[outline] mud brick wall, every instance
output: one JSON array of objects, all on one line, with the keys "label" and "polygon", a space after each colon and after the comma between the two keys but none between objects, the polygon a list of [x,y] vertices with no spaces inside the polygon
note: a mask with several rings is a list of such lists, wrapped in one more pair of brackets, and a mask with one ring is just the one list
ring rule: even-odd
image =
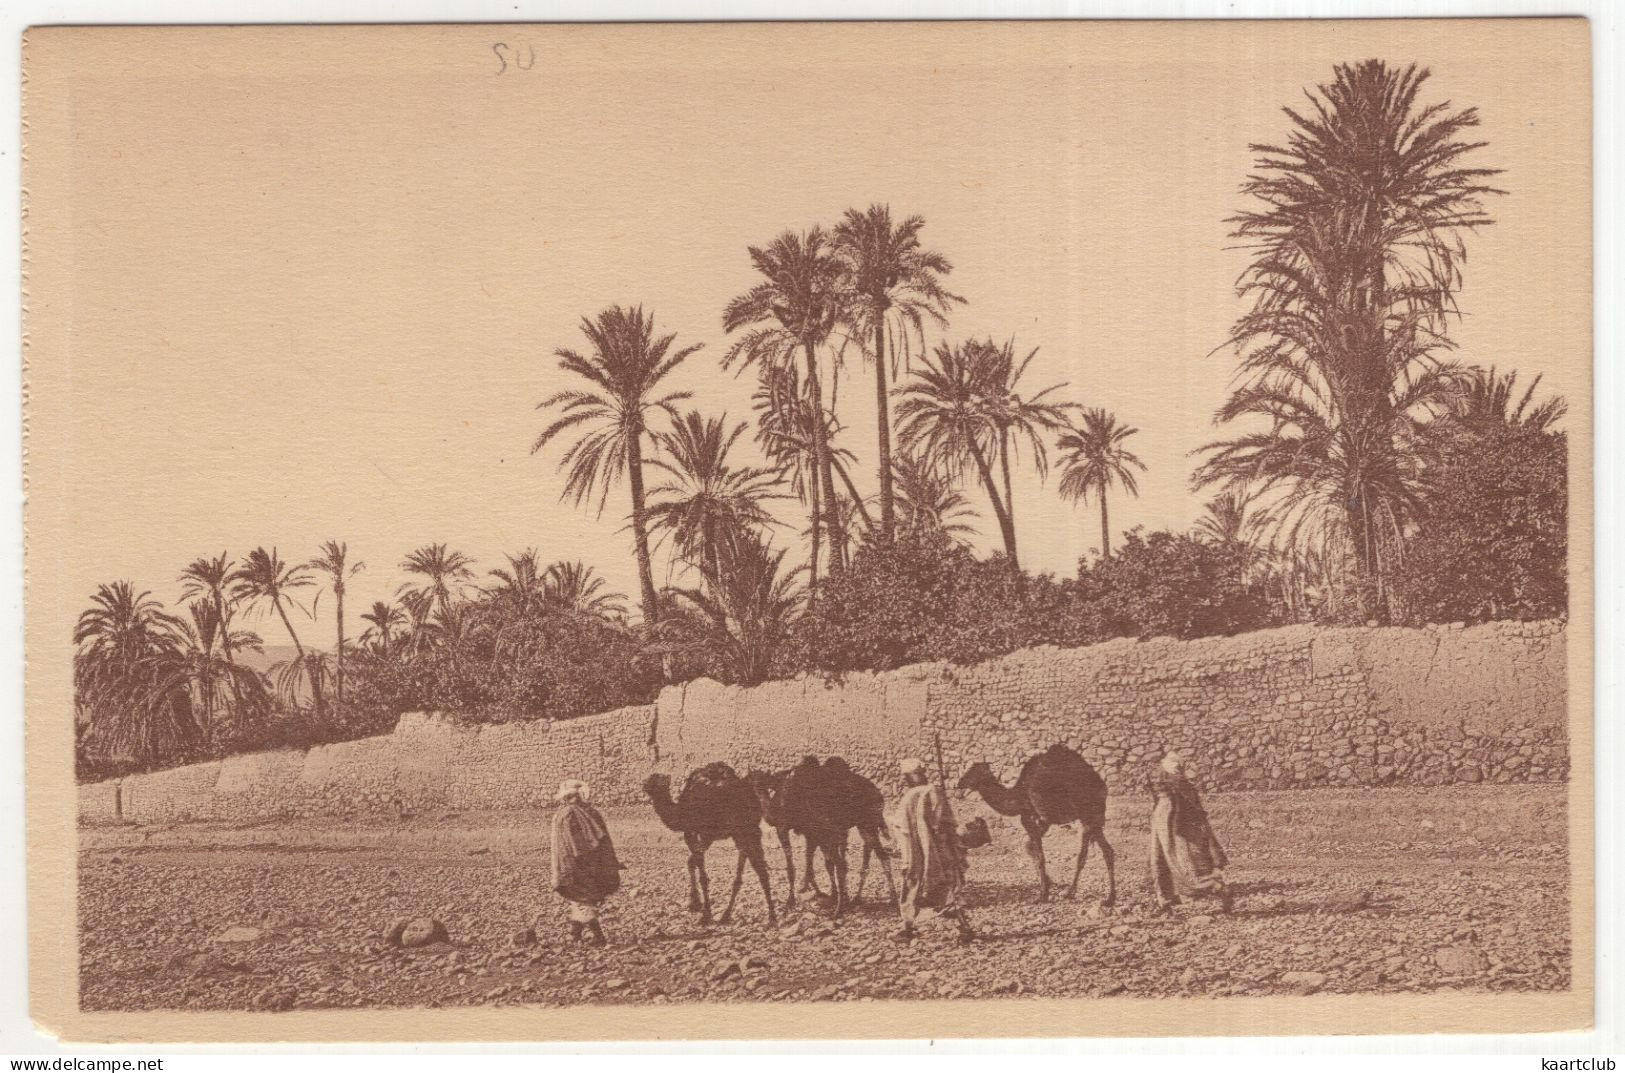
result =
[{"label": "mud brick wall", "polygon": [[966,668],[930,663],[886,673],[804,678],[743,689],[703,680],[665,689],[655,703],[573,720],[471,725],[433,714],[408,713],[390,735],[300,750],[253,754],[79,787],[81,823],[162,822],[541,808],[549,804],[561,777],[586,778],[606,804],[635,801],[649,771],[680,775],[710,760],[725,759],[741,771],[786,767],[804,754],[840,755],[890,788],[897,760],[910,754],[931,761],[939,741],[950,778],[976,760],[987,760],[1008,780],[1028,755],[1061,740],[1085,754],[1117,792],[1133,791],[1166,748],[1187,753],[1210,790],[1565,779],[1568,769],[1565,635],[1559,621],[1418,629],[1325,629],[1297,627],[1192,642],[1120,640],[1080,649],[1035,648]]}]

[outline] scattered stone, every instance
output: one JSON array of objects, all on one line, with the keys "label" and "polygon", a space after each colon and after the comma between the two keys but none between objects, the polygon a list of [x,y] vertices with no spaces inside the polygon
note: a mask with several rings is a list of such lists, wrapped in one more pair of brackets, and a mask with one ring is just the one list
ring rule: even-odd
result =
[{"label": "scattered stone", "polygon": [[1188,918],[1188,924],[1196,926],[1205,926],[1213,923],[1214,917],[1207,915],[1195,915]]},{"label": "scattered stone", "polygon": [[1481,974],[1488,970],[1488,960],[1484,953],[1475,947],[1460,945],[1439,948],[1435,953],[1434,958],[1436,965],[1449,976],[1471,976]]},{"label": "scattered stone", "polygon": [[257,993],[251,1001],[252,1008],[265,1011],[278,1012],[291,1009],[298,999],[298,992],[295,988],[286,986],[271,986]]},{"label": "scattered stone", "polygon": [[1118,924],[1109,929],[1109,935],[1116,937],[1122,937],[1128,935],[1132,930],[1127,924]]},{"label": "scattered stone", "polygon": [[721,982],[735,976],[741,975],[741,967],[739,962],[730,959],[719,962],[714,968],[711,974],[711,981],[716,982]]},{"label": "scattered stone", "polygon": [[1019,994],[1022,989],[1020,982],[1012,979],[1007,979],[995,984],[992,989],[993,994]]},{"label": "scattered stone", "polygon": [[1327,981],[1327,976],[1322,973],[1310,971],[1288,971],[1281,974],[1279,979],[1282,984],[1297,993],[1307,995],[1320,990]]},{"label": "scattered stone", "polygon": [[767,969],[770,963],[762,956],[753,954],[745,957],[739,961],[739,965],[742,971],[746,971],[754,969]]},{"label": "scattered stone", "polygon": [[434,943],[448,941],[448,934],[443,923],[433,918],[422,917],[409,920],[404,926],[399,934],[398,945],[407,948],[415,948],[427,946]]}]

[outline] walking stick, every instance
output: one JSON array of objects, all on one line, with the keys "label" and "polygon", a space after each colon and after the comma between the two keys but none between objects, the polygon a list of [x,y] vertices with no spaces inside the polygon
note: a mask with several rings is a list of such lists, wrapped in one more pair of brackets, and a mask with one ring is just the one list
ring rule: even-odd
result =
[{"label": "walking stick", "polygon": [[946,776],[939,731],[934,733],[934,743],[938,772],[939,787],[946,798]]}]

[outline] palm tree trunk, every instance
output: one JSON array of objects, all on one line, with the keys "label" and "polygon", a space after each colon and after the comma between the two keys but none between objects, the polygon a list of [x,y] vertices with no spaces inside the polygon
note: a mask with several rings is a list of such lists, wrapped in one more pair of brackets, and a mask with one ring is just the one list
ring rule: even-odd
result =
[{"label": "palm tree trunk", "polygon": [[815,345],[809,341],[804,346],[808,381],[807,388],[813,407],[813,425],[815,477],[821,484],[824,502],[823,515],[830,542],[830,564],[832,572],[838,571],[845,566],[844,540],[839,530],[836,515],[836,499],[832,476],[820,381],[816,360]]},{"label": "palm tree trunk", "polygon": [[810,499],[811,531],[810,535],[811,549],[809,564],[810,581],[809,588],[809,608],[816,605],[819,580],[819,561],[821,546],[820,534],[821,512],[821,493],[816,471],[809,485]]},{"label": "palm tree trunk", "polygon": [[1001,532],[1007,557],[1013,569],[1019,570],[1019,563],[1016,554],[1016,546],[1014,528],[1004,505],[991,469],[981,449],[973,443],[971,449],[978,471],[993,507]]},{"label": "palm tree trunk", "polygon": [[642,470],[641,443],[642,428],[638,428],[628,439],[628,468],[632,502],[632,520],[640,580],[644,619],[649,625],[658,622],[659,615],[656,592],[654,587],[646,521],[645,493]]},{"label": "palm tree trunk", "polygon": [[342,584],[338,584],[336,588],[337,641],[336,664],[336,702],[341,711],[344,704],[344,665],[345,655],[344,610],[344,594]]},{"label": "palm tree trunk", "polygon": [[873,520],[857,491],[849,473],[844,466],[832,462],[833,469],[839,474],[867,531],[873,531],[874,527]]},{"label": "palm tree trunk", "polygon": [[313,704],[316,712],[320,714],[324,707],[324,702],[319,675],[315,669],[307,660],[306,653],[293,628],[280,598],[276,597],[272,599],[280,618],[294,645],[299,663],[305,667],[311,684]]},{"label": "palm tree trunk", "polygon": [[888,543],[893,540],[895,528],[894,499],[889,416],[889,396],[884,311],[877,310],[875,330],[876,391],[879,465],[879,478],[882,539]]},{"label": "palm tree trunk", "polygon": [[1008,446],[1008,430],[1002,430],[1000,437],[1000,458],[1005,496],[1005,513],[1008,526],[1007,541],[1007,551],[1013,567],[1017,566],[1015,526],[1013,516],[1013,495]]},{"label": "palm tree trunk", "polygon": [[1098,488],[1101,511],[1101,529],[1102,555],[1103,559],[1109,558],[1111,554],[1109,536],[1107,493],[1106,485],[1102,483]]}]

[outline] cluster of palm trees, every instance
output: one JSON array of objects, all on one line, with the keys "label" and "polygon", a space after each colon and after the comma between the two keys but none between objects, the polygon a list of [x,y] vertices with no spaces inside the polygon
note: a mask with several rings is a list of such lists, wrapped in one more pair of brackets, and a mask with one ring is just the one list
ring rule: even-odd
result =
[{"label": "cluster of palm trees", "polygon": [[[278,712],[304,720],[305,732],[342,725],[348,713],[345,670],[359,659],[365,672],[384,662],[405,663],[456,647],[475,628],[475,608],[488,607],[512,617],[568,613],[621,622],[625,616],[623,598],[581,562],[558,561],[543,567],[534,548],[512,555],[478,584],[472,558],[443,544],[428,544],[409,553],[399,565],[407,577],[392,601],[376,601],[359,618],[368,625],[356,641],[347,636],[346,586],[366,565],[352,558],[344,541],[329,540],[310,561],[288,562],[274,548],[256,547],[239,562],[227,553],[196,558],[178,575],[185,616],[170,613],[150,594],[123,580],[99,586],[73,632],[80,748],[89,756],[128,761],[198,755],[263,735],[267,721]],[[264,638],[240,625],[251,617],[276,619],[296,652],[262,672],[242,657],[264,654]],[[308,648],[289,611],[309,619],[329,593],[334,603],[335,639],[330,651]]]},{"label": "cluster of palm trees", "polygon": [[[557,349],[558,368],[573,384],[539,403],[552,416],[533,444],[533,453],[562,441],[566,497],[602,513],[614,486],[626,479],[644,625],[657,627],[673,597],[714,624],[716,643],[761,652],[799,605],[816,601],[821,577],[846,569],[856,546],[924,532],[962,541],[975,515],[959,485],[968,478],[979,484],[995,519],[1010,568],[1020,569],[1011,472],[1023,455],[1043,475],[1053,440],[1064,452],[1063,495],[1099,498],[1106,544],[1105,496],[1114,483],[1136,495],[1135,471],[1145,468],[1122,442],[1135,433],[1105,412],[1058,399],[1064,383],[1029,391],[1024,381],[1037,350],[1018,355],[1014,342],[971,339],[925,346],[926,328],[946,328],[950,311],[966,300],[945,287],[950,260],[921,244],[925,220],[915,215],[895,222],[888,205],[848,210],[835,227],[788,231],[747,253],[760,279],[723,309],[722,328],[733,338],[720,363],[724,370],[754,374],[755,441],[767,464],[742,463],[733,456],[750,423],[680,408],[692,395],[669,386],[670,377],[704,345],[681,346],[640,307],[611,306],[580,324],[587,347]],[[877,466],[872,495],[860,492],[833,389],[849,358],[869,363],[875,378]],[[772,549],[773,501],[790,498],[806,511],[806,560],[787,566],[787,551]],[[700,586],[656,591],[652,539],[669,533],[675,567],[697,573]],[[645,467],[661,475],[651,489]]]}]

